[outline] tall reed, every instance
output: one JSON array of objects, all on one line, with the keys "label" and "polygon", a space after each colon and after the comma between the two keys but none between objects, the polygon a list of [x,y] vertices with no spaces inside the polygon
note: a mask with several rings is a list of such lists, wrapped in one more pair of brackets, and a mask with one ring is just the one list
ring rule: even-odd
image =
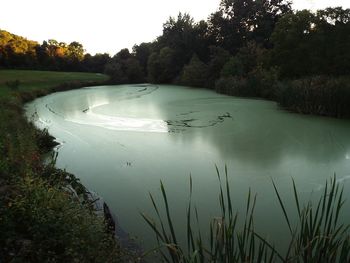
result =
[{"label": "tall reed", "polygon": [[204,239],[199,227],[198,209],[192,204],[192,178],[190,177],[189,201],[186,213],[186,244],[180,244],[177,236],[179,230],[175,229],[166,190],[162,181],[160,185],[165,211],[161,211],[153,195],[150,192],[150,198],[156,215],[155,219],[143,213],[142,217],[154,232],[158,243],[157,251],[165,262],[194,262],[198,263],[209,262],[285,262],[350,262],[349,225],[339,224],[339,216],[344,203],[343,195],[344,189],[337,182],[335,176],[325,184],[324,192],[316,203],[309,202],[302,206],[295,182],[292,182],[296,211],[292,212],[297,214],[297,220],[292,221],[275,183],[272,180],[272,185],[279,203],[290,234],[288,238],[289,244],[285,253],[279,251],[266,239],[255,230],[254,223],[254,212],[256,204],[256,196],[249,190],[246,201],[246,205],[243,217],[239,217],[238,212],[233,209],[230,187],[228,177],[227,166],[225,172],[224,181],[217,167],[216,171],[219,183],[219,194],[220,216],[211,220],[208,231],[208,237]]}]

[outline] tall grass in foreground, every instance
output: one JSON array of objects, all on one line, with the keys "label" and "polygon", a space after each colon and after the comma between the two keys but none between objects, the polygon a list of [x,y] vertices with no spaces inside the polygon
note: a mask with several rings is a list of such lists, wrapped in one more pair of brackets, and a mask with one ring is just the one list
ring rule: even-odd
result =
[{"label": "tall grass in foreground", "polygon": [[197,208],[192,205],[192,181],[190,177],[190,196],[186,214],[187,220],[186,234],[187,240],[187,246],[183,247],[178,241],[177,234],[171,214],[165,187],[161,181],[161,188],[162,196],[165,207],[165,218],[162,217],[159,207],[151,193],[150,197],[156,214],[156,220],[144,214],[141,215],[156,235],[158,246],[157,250],[165,262],[279,262],[350,262],[350,243],[348,230],[349,225],[339,224],[339,215],[344,203],[343,196],[343,189],[336,181],[335,175],[325,186],[325,190],[316,204],[309,202],[302,206],[300,203],[297,188],[293,180],[293,188],[297,217],[297,221],[292,223],[288,212],[274,182],[272,184],[283,214],[290,233],[287,251],[282,253],[275,248],[273,244],[268,241],[254,229],[254,213],[256,202],[256,195],[252,195],[251,191],[248,192],[245,212],[243,218],[239,217],[237,212],[233,208],[226,166],[224,183],[218,169],[216,168],[219,184],[219,193],[220,217],[214,218],[209,225],[209,237],[205,240],[199,228],[194,226],[199,224],[199,218]]}]

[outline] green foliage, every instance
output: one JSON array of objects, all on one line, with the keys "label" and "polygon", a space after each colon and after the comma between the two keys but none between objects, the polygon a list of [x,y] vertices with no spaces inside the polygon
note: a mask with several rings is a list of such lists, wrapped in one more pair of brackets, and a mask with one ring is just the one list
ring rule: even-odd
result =
[{"label": "green foliage", "polygon": [[160,50],[159,54],[154,52],[150,56],[148,63],[148,78],[150,82],[157,83],[172,83],[177,76],[178,72],[175,66],[175,59],[176,61],[175,51],[169,47],[165,47]]},{"label": "green foliage", "polygon": [[110,59],[109,54],[97,54],[93,56],[86,54],[83,45],[78,42],[74,41],[68,44],[52,39],[45,41],[41,44],[37,42],[29,40],[23,37],[15,35],[3,30],[0,30],[0,68],[7,68],[11,69],[15,68],[24,69],[49,70],[68,71],[77,71],[98,72],[102,73],[105,65]]},{"label": "green foliage", "polygon": [[149,45],[153,55],[151,54],[148,61],[148,78],[151,82],[162,83],[170,83],[179,78],[184,66],[188,64],[194,54],[197,54],[200,60],[207,63],[209,59],[209,49],[210,45],[215,44],[212,40],[208,33],[208,22],[202,21],[195,23],[192,17],[188,14],[179,13],[177,17],[171,17],[163,24],[163,33],[156,41]]},{"label": "green foliage", "polygon": [[139,45],[134,45],[133,48],[133,53],[135,57],[139,62],[143,70],[144,76],[146,76],[148,75],[147,68],[147,63],[152,50],[152,44],[150,43],[142,43]]},{"label": "green foliage", "polygon": [[110,75],[110,82],[114,84],[135,83],[140,83],[144,81],[144,75],[143,70],[138,60],[133,56],[135,55],[130,54],[128,49],[123,49],[113,57],[113,58],[105,67],[105,74]]},{"label": "green foliage", "polygon": [[54,140],[55,138],[49,134],[47,129],[42,129],[44,130],[35,130],[35,141],[38,146],[38,147],[42,153],[46,153],[48,152],[56,146],[59,144]]},{"label": "green foliage", "polygon": [[280,84],[277,93],[277,100],[281,106],[296,112],[311,114],[326,115],[336,117],[350,117],[350,111],[349,107],[350,103],[350,91],[349,78],[347,77],[330,78],[325,76],[318,76],[314,77],[309,77],[287,82]]},{"label": "green foliage", "polygon": [[[271,246],[265,241],[261,241],[254,231],[253,218],[256,200],[256,196],[253,197],[250,191],[248,192],[246,211],[241,223],[237,213],[235,213],[232,204],[230,188],[227,174],[227,170],[225,167],[225,183],[222,183],[220,174],[217,168],[217,174],[219,182],[219,196],[220,216],[212,220],[209,225],[209,242],[203,239],[200,229],[195,229],[194,224],[199,225],[198,210],[192,205],[192,178],[190,178],[190,188],[189,201],[186,213],[187,225],[186,229],[187,243],[187,247],[182,246],[177,240],[176,236],[177,232],[173,225],[169,205],[165,188],[161,181],[161,189],[166,215],[165,219],[161,216],[161,212],[151,193],[150,196],[155,211],[157,219],[155,220],[143,213],[142,216],[148,225],[149,225],[156,235],[159,247],[157,248],[165,262],[272,262],[276,256],[274,250],[270,250]],[[244,224],[242,230],[237,227],[240,223]]]},{"label": "green foliage", "polygon": [[155,52],[153,52],[149,57],[147,65],[148,79],[149,82],[153,83],[157,83],[161,71],[159,59],[159,55]]},{"label": "green foliage", "polygon": [[105,68],[105,65],[109,62],[110,58],[109,54],[105,53],[103,54],[99,54],[99,53],[93,56],[89,54],[85,54],[82,63],[82,70],[86,72],[96,72],[103,73]]},{"label": "green foliage", "polygon": [[[175,17],[171,17],[164,23],[162,35],[152,42],[135,45],[131,54],[127,49],[123,49],[112,58],[107,54],[98,54],[94,56],[84,53],[83,45],[75,41],[69,44],[51,39],[40,44],[1,30],[0,35],[0,67],[11,68],[15,67],[94,72],[104,72],[111,77],[111,83],[139,83],[147,81],[154,83],[180,83],[214,89],[227,94],[239,96],[252,96],[278,100],[280,104],[294,111],[334,116],[346,116],[347,88],[335,88],[334,91],[341,92],[339,96],[330,92],[331,88],[323,95],[325,88],[312,90],[323,94],[312,93],[311,106],[306,106],[305,95],[298,101],[297,93],[300,89],[291,88],[299,85],[297,80],[288,85],[287,80],[310,78],[321,75],[329,76],[328,85],[339,87],[337,77],[349,75],[350,47],[350,9],[329,8],[313,13],[307,10],[292,12],[290,1],[286,0],[265,1],[243,0],[222,0],[218,10],[205,21],[196,22],[189,14],[180,13]],[[0,94],[8,92],[7,88],[0,90]],[[21,80],[21,88],[28,86]],[[341,106],[329,105],[334,102]],[[5,85],[0,78],[0,86]],[[199,61],[193,60],[196,55]],[[288,99],[288,91],[292,95]],[[329,81],[333,76],[335,81]]]},{"label": "green foliage", "polygon": [[291,10],[291,5],[290,1],[281,0],[273,1],[236,0],[221,0],[219,11],[212,14],[209,20],[209,31],[217,41],[219,45],[234,54],[242,47],[246,45],[248,41],[254,41],[265,46],[270,46],[269,38],[274,29],[276,22],[285,14],[289,13]]},{"label": "green foliage", "polygon": [[122,65],[122,64],[117,62],[118,63],[110,63],[105,66],[105,68],[104,73],[109,76],[110,76],[110,79],[111,83],[120,84],[128,83],[128,81],[125,70],[127,69]]},{"label": "green foliage", "polygon": [[222,48],[212,46],[210,49],[210,60],[208,66],[208,83],[207,87],[213,89],[214,89],[215,85],[215,81],[219,78],[220,78],[220,74],[224,65],[227,63],[230,57],[230,53],[226,50]]},{"label": "green foliage", "polygon": [[242,217],[234,209],[231,197],[231,192],[226,169],[225,167],[225,181],[224,184],[217,168],[217,172],[219,183],[219,205],[221,213],[219,217],[213,219],[208,226],[209,240],[203,239],[200,229],[195,229],[194,224],[199,225],[199,218],[197,209],[192,203],[192,178],[190,178],[190,188],[189,201],[186,213],[187,225],[186,230],[187,246],[178,242],[177,236],[178,232],[173,223],[169,202],[164,185],[161,181],[161,191],[164,204],[164,212],[163,214],[151,193],[150,197],[155,211],[156,220],[145,214],[141,214],[145,221],[155,233],[158,244],[157,249],[165,262],[262,262],[293,262],[297,263],[322,262],[348,262],[350,258],[349,225],[340,224],[339,217],[344,202],[343,195],[343,190],[336,181],[335,177],[325,185],[325,190],[316,203],[309,202],[305,205],[300,204],[297,188],[293,180],[293,190],[296,207],[297,221],[292,221],[278,190],[274,182],[273,187],[287,226],[290,232],[289,243],[285,254],[278,251],[274,246],[255,230],[254,223],[254,212],[257,199],[249,190],[246,207]]},{"label": "green foliage", "polygon": [[193,18],[189,14],[185,13],[186,14],[179,13],[177,18],[171,17],[164,23],[163,28],[163,34],[157,39],[158,51],[165,47],[171,48],[175,54],[176,59],[174,62],[175,69],[176,74],[179,74],[183,66],[189,62],[195,52],[201,58],[199,59],[204,59],[205,54],[207,51],[207,47],[205,46],[207,42],[207,37],[205,36],[207,27],[206,23],[202,21],[198,23],[195,23]]},{"label": "green foliage", "polygon": [[66,51],[67,57],[71,60],[82,61],[84,57],[84,50],[83,45],[75,41],[69,44]]},{"label": "green foliage", "polygon": [[221,78],[216,81],[215,87],[218,92],[230,95],[239,96],[261,97],[269,99],[275,99],[275,95],[279,80],[279,74],[276,68],[265,69],[262,63],[264,56],[264,50],[258,47],[253,42],[246,47],[240,49],[236,56],[230,58],[230,59],[223,67],[221,71]]},{"label": "green foliage", "polygon": [[238,56],[234,56],[236,57],[231,57],[229,61],[224,65],[221,71],[221,75],[222,77],[239,76],[243,76],[245,72],[243,62]]},{"label": "green foliage", "polygon": [[258,46],[253,42],[249,42],[246,47],[242,47],[236,55],[230,58],[230,59],[224,66],[221,72],[222,77],[236,76],[243,77],[247,77],[249,73],[257,69],[258,66],[261,67],[261,62],[264,50]]},{"label": "green foliage", "polygon": [[207,74],[208,68],[206,64],[205,64],[200,60],[199,59],[197,55],[195,53],[192,58],[188,65],[185,66],[182,73],[180,80],[180,83],[186,85],[196,87],[205,87],[207,79]]},{"label": "green foliage", "polygon": [[293,190],[296,207],[297,223],[293,226],[291,219],[276,186],[273,181],[273,186],[290,233],[291,237],[287,253],[284,258],[283,262],[349,262],[350,258],[350,245],[349,224],[340,224],[339,217],[342,208],[345,202],[343,198],[344,187],[341,187],[336,181],[335,175],[329,182],[326,182],[323,194],[316,203],[309,202],[302,207],[299,201],[299,195],[293,179]]},{"label": "green foliage", "polygon": [[271,51],[273,64],[280,67],[282,76],[285,77],[292,76],[297,77],[310,74],[311,66],[310,56],[312,55],[310,48],[317,48],[316,46],[311,47],[311,43],[309,40],[313,32],[312,26],[315,19],[314,15],[310,11],[305,10],[299,11],[295,14],[291,13],[281,18],[277,24],[275,30],[272,35],[271,38],[275,48]]},{"label": "green foliage", "polygon": [[[98,76],[94,74],[23,71],[0,71],[1,81],[8,81],[12,79],[19,79],[23,85],[19,91],[14,94],[2,94],[3,98],[0,99],[0,234],[0,259],[5,262],[117,262],[126,261],[129,256],[118,245],[112,235],[108,232],[103,218],[95,214],[90,201],[87,197],[85,187],[74,176],[54,167],[54,161],[45,165],[40,154],[45,153],[55,145],[53,137],[48,134],[47,130],[39,131],[23,116],[23,106],[22,102],[50,92],[64,89],[81,87],[85,82],[62,84],[64,80],[78,79],[87,80],[106,79],[106,76]],[[27,85],[34,85],[31,92]],[[40,91],[40,87],[47,88]],[[56,82],[61,85],[55,86]]]},{"label": "green foliage", "polygon": [[35,64],[35,49],[38,44],[37,42],[28,40],[20,36],[15,35],[3,30],[0,30],[0,67],[4,67],[15,66],[20,67],[24,64],[29,64],[33,67]]},{"label": "green foliage", "polygon": [[215,84],[215,89],[217,92],[233,96],[248,96],[252,95],[248,92],[247,87],[248,87],[247,80],[244,78],[230,76],[232,77],[222,78],[218,79]]},{"label": "green foliage", "polygon": [[113,240],[106,230],[103,218],[95,215],[86,207],[73,200],[69,192],[65,192],[59,186],[47,184],[43,179],[29,176],[27,176],[17,182],[16,187],[16,195],[6,200],[4,204],[6,208],[6,212],[1,210],[2,218],[2,223],[0,227],[2,235],[0,240],[1,246],[0,252],[2,260],[9,261],[14,258],[18,261],[35,262],[41,261],[62,262],[118,262],[118,254]]},{"label": "green foliage", "polygon": [[[201,86],[215,89],[220,92],[231,95],[260,97],[277,100],[282,105],[293,111],[341,117],[348,116],[346,105],[348,101],[347,83],[342,83],[335,77],[349,74],[350,9],[330,8],[313,13],[306,10],[295,12],[291,12],[289,1],[260,1],[222,0],[220,6],[219,11],[212,14],[207,23],[195,23],[190,16],[181,14],[176,18],[170,18],[164,25],[163,35],[149,46],[153,52],[148,58],[148,78],[150,82],[161,83],[170,83],[177,79],[188,85]],[[304,94],[299,94],[302,89],[295,87],[306,84],[298,84],[304,78],[313,78],[318,75],[330,75],[326,82],[329,88],[311,88]],[[195,53],[207,66],[206,81],[196,79],[197,74],[203,66],[195,67],[193,61],[189,61]],[[289,85],[287,79],[301,78],[300,81],[293,81]]]},{"label": "green foliage", "polygon": [[286,15],[279,20],[271,37],[274,47],[271,51],[271,65],[278,66],[282,77],[293,78],[314,75],[326,74],[329,75],[342,75],[350,73],[348,65],[350,58],[349,44],[350,38],[350,9],[344,10],[340,8],[330,8],[318,11],[316,14],[306,10],[300,11]]},{"label": "green foliage", "polygon": [[257,85],[258,85],[260,90],[260,94],[259,95],[263,98],[276,100],[276,95],[279,85],[280,87],[279,73],[278,69],[274,68],[266,69],[260,67],[255,71],[253,73],[257,81]]}]

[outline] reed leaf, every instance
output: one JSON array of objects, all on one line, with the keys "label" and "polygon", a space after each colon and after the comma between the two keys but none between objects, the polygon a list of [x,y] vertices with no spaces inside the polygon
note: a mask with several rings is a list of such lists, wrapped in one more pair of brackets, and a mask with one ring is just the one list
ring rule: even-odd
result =
[{"label": "reed leaf", "polygon": [[[315,205],[310,201],[302,206],[295,182],[292,178],[292,189],[296,206],[297,222],[291,222],[285,205],[273,180],[272,185],[289,230],[291,236],[285,256],[276,249],[274,245],[267,241],[263,236],[256,232],[254,225],[254,213],[257,199],[257,195],[253,195],[250,188],[247,197],[247,202],[243,216],[242,229],[237,229],[239,218],[232,205],[230,188],[227,169],[225,165],[225,185],[221,180],[219,169],[215,166],[216,171],[219,182],[219,202],[221,214],[209,222],[208,244],[203,238],[200,227],[197,232],[193,231],[193,224],[199,225],[199,214],[196,206],[192,206],[193,182],[190,174],[189,200],[186,211],[187,223],[187,252],[182,249],[180,244],[178,244],[165,188],[162,182],[160,187],[165,208],[166,217],[164,222],[155,200],[150,193],[150,196],[160,227],[157,227],[156,222],[146,215],[142,214],[143,218],[155,234],[159,244],[158,248],[164,261],[176,263],[233,262],[255,262],[259,263],[274,262],[290,263],[329,262],[350,262],[349,225],[337,224],[344,204],[344,188],[337,183],[335,177],[331,179],[330,183],[326,182],[323,193]],[[194,213],[194,220],[191,219]],[[163,252],[168,251],[168,255]]]}]

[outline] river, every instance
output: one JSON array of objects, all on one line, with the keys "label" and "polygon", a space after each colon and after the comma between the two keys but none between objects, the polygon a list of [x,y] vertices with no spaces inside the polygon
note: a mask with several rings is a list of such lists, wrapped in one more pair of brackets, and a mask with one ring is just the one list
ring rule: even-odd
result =
[{"label": "river", "polygon": [[[299,115],[282,110],[274,102],[262,100],[230,97],[208,90],[166,85],[149,85],[148,84],[92,87],[53,94],[38,99],[26,105],[26,114],[39,128],[46,128],[59,141],[57,167],[65,169],[80,178],[83,184],[103,197],[117,216],[120,225],[147,249],[155,244],[154,236],[140,216],[140,211],[154,216],[148,193],[153,193],[156,199],[160,200],[160,179],[164,183],[178,232],[185,234],[186,207],[189,193],[189,178],[191,173],[193,184],[193,200],[200,214],[201,226],[204,230],[210,220],[219,214],[218,181],[215,170],[216,164],[222,174],[226,165],[231,186],[234,207],[242,212],[249,188],[257,194],[256,217],[257,230],[279,244],[284,243],[288,231],[270,179],[275,181],[289,211],[296,211],[292,197],[291,178],[294,178],[302,199],[313,198],[322,192],[326,181],[336,172],[337,178],[347,187],[350,181],[350,121],[314,116]],[[345,212],[342,219],[350,218]],[[344,196],[349,199],[350,193]]]}]

